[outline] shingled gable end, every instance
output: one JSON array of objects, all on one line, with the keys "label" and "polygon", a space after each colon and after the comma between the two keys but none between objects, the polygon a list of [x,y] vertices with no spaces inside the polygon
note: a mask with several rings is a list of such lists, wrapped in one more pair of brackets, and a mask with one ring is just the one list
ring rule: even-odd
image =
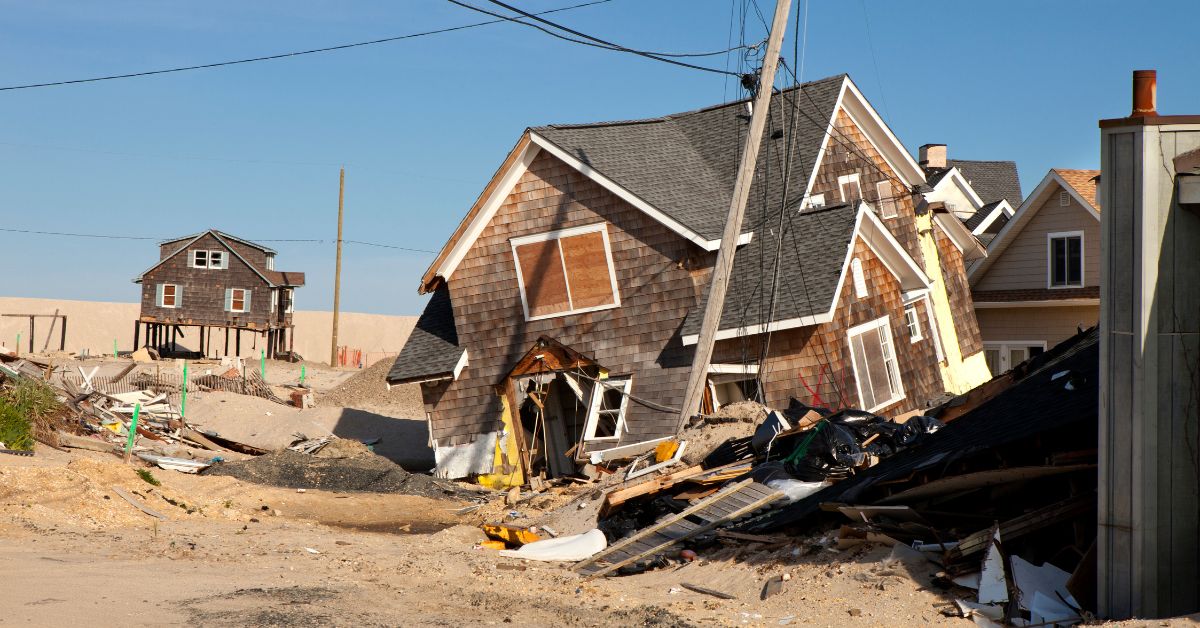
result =
[{"label": "shingled gable end", "polygon": [[[420,382],[441,476],[474,476],[493,486],[521,484],[529,473],[570,474],[583,461],[630,455],[674,435],[678,423],[672,413],[686,386],[697,316],[703,305],[737,168],[737,153],[748,122],[747,102],[738,102],[646,120],[528,128],[421,279],[419,291],[434,294],[388,377],[391,384]],[[793,394],[808,402],[894,413],[920,407],[929,399],[987,377],[961,349],[960,328],[979,344],[968,296],[947,293],[945,272],[962,272],[963,258],[977,257],[983,250],[962,223],[942,220],[914,204],[912,191],[924,181],[924,173],[844,74],[785,90],[774,100],[715,350],[705,408],[761,393],[769,405],[784,405]],[[795,165],[785,186],[776,155],[787,152],[789,139]],[[773,291],[768,270],[783,237],[779,278]],[[778,135],[790,107],[797,107],[793,132]],[[939,249],[934,234],[952,244]]]}]

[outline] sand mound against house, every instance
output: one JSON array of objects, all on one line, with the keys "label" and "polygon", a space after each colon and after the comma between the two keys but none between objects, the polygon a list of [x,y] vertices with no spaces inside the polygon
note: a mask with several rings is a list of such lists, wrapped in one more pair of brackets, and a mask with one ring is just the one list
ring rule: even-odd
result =
[{"label": "sand mound against house", "polygon": [[751,436],[757,426],[769,413],[770,409],[759,403],[752,401],[743,401],[729,404],[721,408],[714,414],[688,427],[681,433],[680,438],[688,442],[682,461],[687,464],[697,464],[728,440]]},{"label": "sand mound against house", "polygon": [[287,450],[281,450],[244,461],[218,463],[206,470],[204,475],[230,476],[244,481],[277,487],[301,489],[319,489],[338,492],[363,492],[396,493],[433,497],[444,496],[453,492],[434,481],[432,477],[408,472],[388,459],[372,454],[349,457],[319,457]]},{"label": "sand mound against house", "polygon": [[386,377],[394,362],[394,357],[385,357],[354,375],[326,393],[317,396],[316,403],[320,406],[368,408],[394,408],[402,411],[401,416],[423,417],[423,404],[418,384],[399,385],[388,389]]}]

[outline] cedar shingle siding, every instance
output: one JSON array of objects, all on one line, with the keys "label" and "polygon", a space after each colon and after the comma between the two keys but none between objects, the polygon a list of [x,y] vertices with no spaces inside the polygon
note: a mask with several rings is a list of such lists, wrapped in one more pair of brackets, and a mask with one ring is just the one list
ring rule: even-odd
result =
[{"label": "cedar shingle siding", "polygon": [[975,315],[970,286],[968,282],[961,252],[935,224],[934,231],[936,236],[942,274],[946,283],[946,289],[958,337],[960,353],[964,359],[983,350],[983,345],[978,322]]}]

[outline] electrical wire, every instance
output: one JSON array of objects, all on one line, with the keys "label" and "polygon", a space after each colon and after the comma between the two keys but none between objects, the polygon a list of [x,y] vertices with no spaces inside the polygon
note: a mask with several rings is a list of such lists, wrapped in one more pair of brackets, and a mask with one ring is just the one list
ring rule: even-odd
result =
[{"label": "electrical wire", "polygon": [[519,18],[496,13],[459,0],[446,0],[452,4],[538,30],[549,35],[570,42],[615,51],[628,53],[654,60],[687,68],[724,75],[733,75],[726,70],[684,62],[670,57],[708,56],[730,52],[730,50],[724,50],[711,53],[660,53],[644,51],[630,48],[601,39],[540,18],[535,14],[527,12],[497,0],[488,0],[492,3],[531,19],[583,39],[569,37],[538,25],[523,21]]},{"label": "electrical wire", "polygon": [[[51,236],[117,240],[158,241],[167,241],[172,239],[159,237],[86,233],[79,233],[18,229],[0,227],[0,232],[35,235],[46,235]],[[436,254],[437,251],[408,247],[363,241],[343,239],[343,244],[353,244],[400,250],[419,253]],[[320,244],[335,243],[337,239],[250,239],[254,242],[265,243],[313,243]]]},{"label": "electrical wire", "polygon": [[[147,71],[134,72],[87,78],[0,87],[0,91],[8,91],[87,83],[148,76],[236,65],[281,59],[381,44],[474,28],[513,20],[513,18],[504,18],[421,32],[347,44],[234,60]],[[610,2],[613,0],[593,0],[588,2],[538,12],[533,15],[542,15],[571,10]]]}]

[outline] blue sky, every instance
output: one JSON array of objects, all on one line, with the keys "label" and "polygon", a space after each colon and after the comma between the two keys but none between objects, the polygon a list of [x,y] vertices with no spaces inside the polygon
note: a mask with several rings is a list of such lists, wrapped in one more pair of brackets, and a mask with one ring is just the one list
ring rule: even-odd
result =
[{"label": "blue sky", "polygon": [[[338,166],[347,168],[346,238],[420,249],[439,249],[525,127],[539,124],[647,117],[715,104],[738,96],[724,77],[567,43],[517,25],[501,24],[369,47],[239,66],[81,85],[0,92],[0,227],[164,238],[215,227],[249,239],[331,239],[335,236]],[[1050,167],[1098,168],[1097,119],[1128,114],[1131,69],[1159,70],[1159,111],[1200,114],[1200,47],[1189,26],[1190,2],[1156,2],[1152,12],[1114,1],[908,2],[811,0],[803,75],[808,79],[848,72],[913,153],[923,142],[947,143],[951,158],[1016,160],[1027,193]],[[488,19],[442,0],[185,1],[181,0],[50,0],[35,2],[0,0],[0,85],[15,85],[227,60],[405,34]],[[0,233],[0,249],[12,266],[0,276],[0,295],[116,301],[137,300],[133,278],[156,259],[153,242]],[[739,41],[741,0],[616,0],[547,17],[566,25],[632,47],[671,51],[719,51]],[[415,287],[432,254],[347,244],[343,258],[342,308],[351,311],[415,315],[424,304]],[[307,271],[309,280],[297,299],[301,309],[330,308],[335,247],[328,243],[277,243],[280,269]],[[572,0],[509,0],[531,12],[573,4]],[[767,30],[752,11],[745,23],[747,41],[761,41]],[[774,3],[758,0],[768,20]],[[725,68],[724,57],[698,60]]]}]

